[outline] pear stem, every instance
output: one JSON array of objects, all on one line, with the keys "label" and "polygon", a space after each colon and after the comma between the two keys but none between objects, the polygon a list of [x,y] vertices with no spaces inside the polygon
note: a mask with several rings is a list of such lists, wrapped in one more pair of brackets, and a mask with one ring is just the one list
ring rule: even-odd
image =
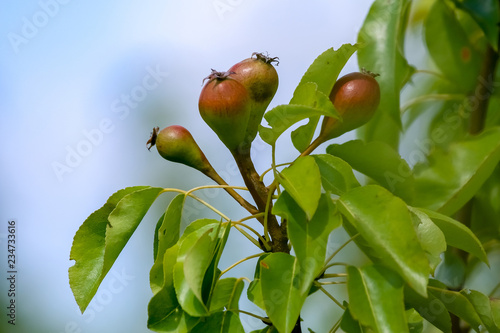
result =
[{"label": "pear stem", "polygon": [[326,141],[321,135],[317,137],[300,155],[300,157],[309,155],[310,154],[320,145],[324,142]]},{"label": "pear stem", "polygon": [[[259,210],[257,208],[247,201],[236,192],[233,188],[229,187],[224,187],[224,188],[228,194],[232,196],[237,202],[251,214],[254,215],[259,214]],[[229,186],[216,171],[212,168],[211,168],[204,172],[204,174],[216,182],[217,184],[222,185]]]},{"label": "pear stem", "polygon": [[273,252],[282,252],[289,253],[288,240],[286,230],[282,230],[275,216],[271,212],[271,203],[268,203],[269,190],[261,180],[250,157],[250,149],[243,149],[241,150],[232,152],[244,181],[256,204],[260,212],[267,212],[266,219],[259,220],[262,224],[266,226],[269,233],[272,239],[272,247]]}]

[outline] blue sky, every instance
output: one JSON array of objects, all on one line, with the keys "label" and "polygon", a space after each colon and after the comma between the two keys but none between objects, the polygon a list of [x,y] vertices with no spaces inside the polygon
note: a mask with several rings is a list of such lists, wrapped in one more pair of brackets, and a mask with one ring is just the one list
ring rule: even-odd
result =
[{"label": "blue sky", "polygon": [[[43,0],[11,2],[4,5],[0,14],[0,171],[0,242],[4,242],[8,219],[16,219],[18,226],[19,298],[18,325],[14,328],[1,321],[0,326],[10,332],[23,332],[36,321],[40,332],[106,332],[113,331],[146,332],[147,306],[150,296],[148,275],[152,262],[151,240],[155,222],[169,198],[156,203],[126,247],[94,301],[85,315],[80,315],[68,285],[69,252],[74,233],[89,214],[102,205],[109,195],[122,188],[134,185],[149,185],[188,188],[210,183],[195,171],[167,162],[145,149],[149,133],[154,126],[183,125],[191,131],[214,166],[224,171],[235,184],[242,183],[231,170],[231,157],[199,117],[197,105],[202,79],[213,69],[226,70],[233,64],[248,57],[255,51],[263,51],[279,57],[280,88],[271,106],[288,102],[302,75],[314,58],[328,48],[353,42],[372,1],[316,1],[312,2],[224,0],[206,1],[110,1]],[[262,172],[269,163],[269,150],[261,144],[255,155],[257,168]],[[225,266],[245,256],[245,249],[235,249],[220,265]],[[283,141],[277,157],[283,162],[293,158],[295,152],[284,148],[289,144]],[[232,203],[221,193],[221,209],[231,210]],[[354,57],[343,71],[347,73],[357,69]],[[254,263],[238,272],[249,275]],[[243,321],[247,329],[252,329],[252,321]],[[0,296],[2,307],[7,300],[3,292]],[[236,238],[229,243],[237,246],[240,239]],[[126,96],[133,101],[127,104]]]}]

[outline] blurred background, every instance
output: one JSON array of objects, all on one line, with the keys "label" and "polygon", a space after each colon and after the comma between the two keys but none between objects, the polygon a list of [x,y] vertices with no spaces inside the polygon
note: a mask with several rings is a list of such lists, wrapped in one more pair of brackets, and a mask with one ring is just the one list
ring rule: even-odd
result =
[{"label": "blurred background", "polygon": [[[242,185],[229,153],[199,116],[197,105],[203,79],[212,68],[223,71],[257,51],[280,57],[279,67],[280,87],[270,107],[288,102],[301,77],[313,60],[326,49],[356,42],[358,33],[372,0],[295,2],[289,1],[199,0],[177,1],[115,1],[26,0],[4,3],[0,15],[0,192],[0,286],[0,332],[147,332],[147,305],[152,295],[149,286],[149,271],[153,262],[152,242],[155,224],[173,195],[164,195],[156,202],[126,246],[84,314],[80,313],[68,283],[69,254],[74,234],[89,215],[104,204],[111,194],[127,186],[148,185],[188,189],[212,182],[195,170],[164,161],[153,148],[150,152],[145,147],[152,128],[178,124],[190,130],[212,164],[230,184]],[[340,316],[339,308],[319,292],[309,299],[303,312],[304,326],[319,332],[327,332]],[[16,220],[16,326],[7,324],[7,225],[9,220]],[[234,262],[258,251],[250,242],[233,231],[219,268],[223,269]],[[223,191],[205,191],[198,194],[234,219],[244,218],[245,214]],[[258,171],[263,172],[270,164],[270,149],[259,139],[254,145],[253,157]],[[297,155],[289,141],[289,134],[278,141],[277,163],[288,162]],[[211,216],[209,211],[191,201],[185,211],[185,224],[201,216]],[[251,260],[231,271],[228,275],[252,278],[255,260]],[[329,245],[331,253],[346,240],[341,230],[334,233]],[[247,331],[264,327],[258,320],[242,315],[242,322]],[[261,314],[253,304],[247,301],[244,292],[240,307]],[[358,69],[355,55],[344,69],[342,75]],[[355,250],[348,246],[342,253],[344,260],[363,260],[347,258]],[[331,292],[343,298],[342,289],[331,288]],[[337,142],[348,139],[344,135]]]}]

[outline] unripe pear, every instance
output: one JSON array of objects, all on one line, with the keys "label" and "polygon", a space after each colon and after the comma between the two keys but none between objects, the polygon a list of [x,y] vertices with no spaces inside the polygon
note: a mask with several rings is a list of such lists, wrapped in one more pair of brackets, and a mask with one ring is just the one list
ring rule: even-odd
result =
[{"label": "unripe pear", "polygon": [[354,72],[341,77],[334,85],[329,97],[342,119],[338,119],[330,117],[325,117],[323,121],[320,136],[325,141],[329,139],[334,138],[363,125],[371,119],[378,107],[380,100],[380,88],[378,82],[374,79],[378,75],[366,71],[361,72]]},{"label": "unripe pear", "polygon": [[202,151],[195,141],[190,132],[184,127],[176,125],[172,125],[161,130],[157,134],[153,130],[153,135],[150,140],[152,145],[156,145],[158,151],[161,156],[167,160],[187,165],[205,173],[212,169],[210,164]]},{"label": "unripe pear", "polygon": [[222,142],[233,152],[244,142],[246,130],[250,115],[250,97],[248,92],[242,84],[234,79],[230,76],[231,72],[219,72],[212,70],[212,74],[207,77],[208,81],[202,89],[199,100],[199,111],[202,118],[217,135]]},{"label": "unripe pear", "polygon": [[277,90],[279,82],[277,71],[272,64],[274,62],[278,63],[278,58],[272,58],[261,53],[253,53],[251,57],[240,62],[232,66],[229,70],[232,78],[240,82],[247,90],[250,96],[251,102],[251,112],[246,131],[246,137],[247,143],[251,143],[256,136],[260,124],[263,116],[267,108],[274,96]]}]

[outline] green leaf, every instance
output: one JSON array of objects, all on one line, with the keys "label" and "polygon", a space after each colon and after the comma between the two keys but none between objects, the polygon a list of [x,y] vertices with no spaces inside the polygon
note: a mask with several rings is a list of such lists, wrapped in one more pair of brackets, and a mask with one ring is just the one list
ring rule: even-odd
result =
[{"label": "green leaf", "polygon": [[500,327],[500,299],[492,299],[490,302],[491,307],[492,311],[492,317],[496,326],[499,327]]},{"label": "green leaf", "polygon": [[459,292],[451,291],[446,289],[442,289],[437,287],[429,287],[429,293],[433,295],[442,302],[448,311],[454,314],[465,321],[475,330],[479,333],[479,326],[481,325],[481,321],[473,306],[465,296]]},{"label": "green leaf", "polygon": [[488,265],[488,259],[486,254],[482,245],[475,235],[463,224],[445,215],[426,209],[419,209],[430,217],[433,221],[442,231],[446,239],[447,244],[449,245],[463,250],[474,255]]},{"label": "green leaf", "polygon": [[338,209],[347,218],[344,222],[347,230],[353,237],[356,232],[361,236],[354,240],[358,244],[369,246],[360,246],[366,255],[376,262],[384,265],[400,274],[407,283],[419,293],[425,296],[428,277],[430,272],[429,262],[421,246],[416,232],[413,226],[413,222],[406,204],[399,198],[394,196],[385,189],[377,185],[370,185],[362,187],[355,188],[341,196],[338,202]]},{"label": "green leaf", "polygon": [[341,195],[353,188],[360,186],[360,185],[356,178],[350,165],[342,159],[328,154],[322,154],[320,155],[311,155],[313,156],[320,171],[322,184],[325,190],[337,195]]},{"label": "green leaf", "polygon": [[472,202],[473,204],[470,229],[478,238],[484,244],[493,239],[500,240],[500,219],[497,217],[500,216],[500,164],[485,182],[481,188],[476,194]]},{"label": "green leaf", "polygon": [[159,222],[160,225],[155,233],[155,242],[157,249],[154,263],[150,272],[150,283],[153,294],[160,288],[163,282],[163,256],[166,250],[175,244],[179,240],[180,230],[180,226],[182,218],[182,211],[185,198],[185,194],[178,194],[171,202]]},{"label": "green leaf", "polygon": [[466,297],[472,305],[489,333],[500,333],[500,328],[495,322],[493,317],[491,305],[489,297],[477,291],[473,290],[462,290],[460,293]]},{"label": "green leaf", "polygon": [[230,311],[226,311],[213,314],[201,320],[199,324],[194,327],[189,333],[208,333],[206,332],[215,333],[245,333],[239,317],[238,315]]},{"label": "green leaf", "polygon": [[[310,99],[313,94],[304,94],[304,87],[311,83],[315,84],[317,91],[328,97],[341,71],[349,59],[357,49],[357,45],[344,44],[337,50],[330,48],[317,57],[303,76],[293,95],[290,104],[313,106]],[[293,144],[300,152],[304,151],[311,142],[320,117],[316,116],[310,118],[308,124],[302,126],[293,131],[291,136]]]},{"label": "green leaf", "polygon": [[256,265],[254,276],[254,280],[250,284],[247,290],[247,298],[262,309],[265,310],[265,305],[263,300],[262,293],[260,274],[260,266],[261,268],[260,262],[270,254],[266,253],[259,257],[258,261]]},{"label": "green leaf", "polygon": [[[68,270],[70,285],[75,299],[82,313],[84,312],[97,290],[100,284],[111,267],[119,253],[151,204],[162,189],[145,186],[128,187],[117,192],[110,197],[104,206],[90,215],[75,234],[70,254],[70,260],[75,260],[75,264]],[[129,229],[122,236],[122,241],[117,240],[114,233],[109,233],[108,217],[118,209],[114,217],[120,212],[131,217]],[[142,207],[132,207],[130,212],[123,211],[127,205],[135,201]],[[124,228],[117,225],[118,229],[124,231]],[[128,197],[136,192],[140,194]],[[126,215],[123,219],[127,219]]]},{"label": "green leaf", "polygon": [[154,294],[148,305],[148,328],[156,332],[189,332],[194,325],[198,322],[198,318],[191,317],[183,311],[176,297],[173,281],[173,267],[176,261],[179,248],[176,244],[166,250],[162,260],[163,275],[163,280],[161,289]]},{"label": "green leaf", "polygon": [[359,67],[380,74],[377,80],[380,84],[381,98],[379,107],[373,118],[364,126],[359,129],[359,136],[366,141],[381,141],[390,145],[394,148],[398,147],[401,126],[400,113],[400,91],[414,70],[408,63],[402,54],[404,35],[407,21],[406,17],[410,2],[406,0],[376,0],[372,5],[358,36],[359,49],[357,54]]},{"label": "green leaf", "polygon": [[340,144],[334,144],[327,147],[327,153],[338,157],[344,160],[348,163],[356,170],[368,176],[390,191],[404,200],[408,203],[412,202],[414,195],[414,179],[412,171],[405,160],[389,145],[383,142],[375,141],[365,143],[360,140],[355,140]]},{"label": "green leaf", "polygon": [[423,332],[424,325],[423,320],[423,319],[418,312],[417,313],[414,309],[410,309],[405,312],[406,314],[408,324],[409,332],[414,333],[419,333]]},{"label": "green leaf", "polygon": [[290,333],[293,329],[299,316],[302,306],[308,294],[300,293],[298,275],[299,268],[295,257],[284,253],[272,253],[260,262],[260,274],[263,300],[266,308],[266,312],[273,324],[280,333]]},{"label": "green leaf", "polygon": [[215,249],[218,240],[219,228],[215,229],[209,229],[192,245],[185,257],[183,268],[185,281],[186,281],[189,287],[200,302],[204,303],[202,292],[203,282],[208,269],[210,266],[215,254]]},{"label": "green leaf", "polygon": [[414,205],[437,211],[445,215],[450,215],[456,212],[468,201],[472,198],[491,174],[500,160],[500,128],[496,127],[487,130],[462,142],[457,142],[450,145],[447,152],[437,148],[429,155],[429,162],[416,165],[414,169],[415,179],[416,196]]},{"label": "green leaf", "polygon": [[350,310],[349,307],[345,301],[344,305],[346,308],[342,316],[340,327],[344,332],[355,333],[362,333],[362,330],[358,321],[353,318]]},{"label": "green leaf", "polygon": [[276,329],[276,328],[271,326],[267,326],[264,328],[259,330],[255,330],[250,333],[279,333]]},{"label": "green leaf", "polygon": [[424,24],[425,34],[425,40],[430,54],[434,62],[444,75],[458,86],[462,88],[464,92],[470,91],[474,87],[480,68],[481,57],[472,44],[452,9],[443,1],[435,1],[430,11]]},{"label": "green leaf", "polygon": [[262,309],[265,310],[265,306],[262,295],[262,290],[261,279],[259,278],[255,278],[249,285],[248,289],[247,290],[247,296],[249,300]]},{"label": "green leaf", "polygon": [[466,265],[463,259],[452,250],[448,250],[448,251],[444,253],[443,262],[438,267],[435,276],[436,279],[446,285],[450,289],[458,289],[462,287],[465,280]]},{"label": "green leaf", "polygon": [[149,187],[131,193],[122,198],[108,217],[109,224],[107,225],[106,236],[106,249],[104,259],[104,268],[103,272],[107,272],[110,268],[140,223],[154,201],[163,190],[161,187]]},{"label": "green leaf", "polygon": [[431,270],[431,274],[434,274],[435,269],[441,261],[441,254],[446,251],[447,246],[445,237],[443,233],[425,213],[411,207],[407,207],[409,208],[420,243],[426,254],[430,264]]},{"label": "green leaf", "polygon": [[392,271],[381,266],[375,265],[371,265],[361,268],[357,268],[353,266],[349,266],[347,270],[348,275],[347,288],[349,296],[350,304],[349,308],[353,318],[357,320],[362,326],[370,329],[374,332],[409,332],[406,320],[403,298],[403,283],[400,277]]},{"label": "green leaf", "polygon": [[451,318],[442,301],[428,291],[428,297],[424,297],[418,294],[410,288],[406,287],[404,289],[404,299],[408,308],[413,308],[425,319],[444,333],[451,333]]},{"label": "green leaf", "polygon": [[174,285],[178,301],[181,305],[183,310],[192,316],[198,317],[210,315],[208,309],[204,302],[199,299],[189,285],[184,272],[184,264],[189,252],[198,241],[201,238],[208,232],[218,231],[221,223],[212,219],[203,219],[192,222],[186,229],[178,242],[179,246],[179,252],[173,270]]},{"label": "green leaf", "polygon": [[328,96],[330,93],[341,71],[347,62],[357,49],[357,45],[343,44],[339,49],[335,50],[331,48],[325,51],[315,59],[303,76],[295,91],[290,104],[302,104],[301,96],[297,93],[303,85],[313,82],[317,84],[318,90]]},{"label": "green leaf", "polygon": [[492,48],[496,51],[498,50],[498,40],[499,32],[498,23],[500,20],[500,8],[498,1],[494,0],[484,0],[480,1],[472,0],[466,0],[458,1],[454,0],[455,4],[460,8],[468,12],[475,21],[476,21],[483,31]]},{"label": "green leaf", "polygon": [[329,110],[322,109],[309,106],[289,104],[279,105],[275,107],[271,110],[265,113],[264,117],[271,128],[260,126],[259,129],[259,133],[263,141],[271,145],[273,145],[281,134],[293,125],[301,120],[322,115],[337,118],[339,117],[332,104],[331,105],[331,109]]},{"label": "green leaf", "polygon": [[341,216],[337,213],[332,201],[328,194],[323,194],[320,200],[318,208],[311,220],[308,220],[303,210],[298,207],[296,203],[290,195],[285,191],[280,195],[273,208],[273,213],[287,219],[287,225],[289,238],[295,252],[299,266],[300,286],[300,293],[308,293],[315,279],[319,276],[322,271],[325,259],[328,242],[328,238],[333,229],[338,228],[341,224]]},{"label": "green leaf", "polygon": [[244,287],[244,283],[243,279],[230,278],[226,278],[217,281],[211,296],[210,305],[210,312],[216,312],[221,311],[225,308],[229,310],[238,310],[238,302]]},{"label": "green leaf", "polygon": [[155,227],[154,237],[153,244],[153,258],[155,262],[158,254],[158,245],[159,241],[158,236],[159,230],[163,222],[165,216],[165,212],[159,219]]},{"label": "green leaf", "polygon": [[314,158],[310,156],[305,156],[299,158],[290,166],[279,173],[277,178],[280,183],[297,203],[307,215],[308,219],[312,218],[317,208],[321,193],[321,175]]},{"label": "green leaf", "polygon": [[[330,113],[337,113],[327,94],[318,90],[318,85],[313,82],[307,82],[299,85],[296,89],[294,95],[290,104],[296,104],[324,110]],[[315,116],[310,118],[308,123],[297,128],[291,134],[291,138],[294,145],[300,152],[303,152],[310,144],[314,135],[317,124],[319,120],[320,116]]]}]

